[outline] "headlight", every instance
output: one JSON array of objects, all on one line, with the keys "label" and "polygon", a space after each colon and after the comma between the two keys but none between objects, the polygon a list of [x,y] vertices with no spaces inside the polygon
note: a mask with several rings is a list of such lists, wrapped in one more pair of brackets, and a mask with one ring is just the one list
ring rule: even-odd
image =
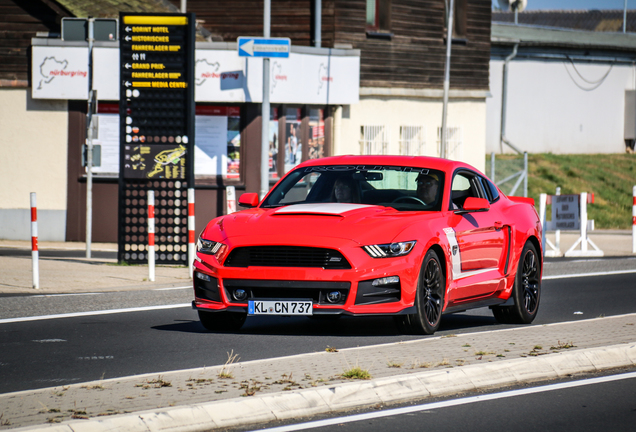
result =
[{"label": "headlight", "polygon": [[370,245],[362,247],[371,257],[376,258],[380,258],[397,257],[407,255],[414,247],[417,241],[409,241],[405,242],[399,242],[388,244]]},{"label": "headlight", "polygon": [[197,243],[197,252],[213,255],[217,253],[223,244],[223,243],[203,239],[199,236]]}]

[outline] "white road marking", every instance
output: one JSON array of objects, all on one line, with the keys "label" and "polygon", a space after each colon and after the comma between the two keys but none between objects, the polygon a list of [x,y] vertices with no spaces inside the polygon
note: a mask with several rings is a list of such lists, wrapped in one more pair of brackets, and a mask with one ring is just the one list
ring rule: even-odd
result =
[{"label": "white road marking", "polygon": [[103,293],[68,293],[66,294],[46,294],[36,295],[30,296],[30,298],[34,298],[53,297],[76,296],[100,295],[105,294]]},{"label": "white road marking", "polygon": [[636,273],[636,270],[620,270],[618,271],[611,271],[601,272],[585,273],[571,274],[548,276],[544,276],[541,280],[550,280],[571,278],[588,277],[599,276],[614,275],[627,274],[631,274]]},{"label": "white road marking", "polygon": [[194,287],[191,285],[187,286],[177,287],[157,288],[152,290],[157,291],[165,291],[174,290],[187,289],[191,289]]},{"label": "white road marking", "polygon": [[[119,313],[169,309],[185,307],[191,307],[190,303],[178,304],[120,309],[105,310],[73,313],[41,316],[23,317],[4,319],[0,319],[0,324],[9,323],[33,321],[50,319],[76,317],[100,315],[115,313]],[[610,275],[627,274],[635,274],[636,270],[624,270],[620,271],[599,272],[549,276],[543,277],[542,280],[549,280]],[[185,286],[179,287],[159,288],[154,290],[173,290],[191,288],[191,286]],[[100,295],[106,293],[79,293],[75,294],[60,294],[60,296],[65,295]],[[37,295],[31,297],[42,297],[55,296],[55,294],[49,295]]]},{"label": "white road marking", "polygon": [[521,389],[503,392],[456,399],[386,410],[335,418],[277,427],[266,429],[260,429],[261,432],[265,431],[274,432],[287,432],[310,429],[386,417],[456,406],[479,402],[501,399],[564,389],[609,382],[636,378],[636,372],[607,376],[575,381]]},{"label": "white road marking", "polygon": [[170,309],[187,307],[191,308],[191,303],[187,303],[185,304],[178,304],[155,306],[138,307],[134,308],[118,309],[83,312],[61,314],[29,317],[23,317],[4,319],[0,319],[0,324],[9,323],[33,321],[62,318],[82,317],[87,316],[105,315],[109,314],[133,312]]},{"label": "white road marking", "polygon": [[45,339],[41,340],[32,340],[32,342],[43,343],[63,342],[66,342],[66,340],[60,339]]}]

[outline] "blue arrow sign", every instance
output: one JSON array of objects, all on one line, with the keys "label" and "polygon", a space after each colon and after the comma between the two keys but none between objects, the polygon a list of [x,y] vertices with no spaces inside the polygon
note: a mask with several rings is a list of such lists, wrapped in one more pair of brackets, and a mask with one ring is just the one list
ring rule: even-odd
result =
[{"label": "blue arrow sign", "polygon": [[246,37],[239,37],[237,41],[238,43],[238,53],[240,57],[267,57],[288,58],[291,48],[291,42],[289,38],[268,38]]}]

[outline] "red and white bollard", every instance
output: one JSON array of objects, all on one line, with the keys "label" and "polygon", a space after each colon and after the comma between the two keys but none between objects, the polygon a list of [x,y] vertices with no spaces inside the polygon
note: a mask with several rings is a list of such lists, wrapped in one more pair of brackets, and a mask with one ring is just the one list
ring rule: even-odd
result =
[{"label": "red and white bollard", "polygon": [[636,253],[636,186],[633,186],[633,198],[632,219],[632,253]]},{"label": "red and white bollard", "polygon": [[154,191],[150,190],[148,193],[148,256],[149,278],[151,282],[155,282],[155,202]]},{"label": "red and white bollard", "polygon": [[39,289],[39,261],[38,242],[37,219],[36,193],[32,192],[34,193],[30,193],[31,217],[31,231],[32,253],[32,266],[33,284],[33,288]]},{"label": "red and white bollard", "polygon": [[189,274],[192,279],[193,273],[194,262],[195,256],[195,193],[194,188],[188,188],[188,259]]}]

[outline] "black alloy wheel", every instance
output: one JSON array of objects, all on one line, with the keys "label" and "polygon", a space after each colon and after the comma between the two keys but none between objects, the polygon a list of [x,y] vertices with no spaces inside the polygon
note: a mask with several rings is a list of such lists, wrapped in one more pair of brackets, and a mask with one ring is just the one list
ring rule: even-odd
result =
[{"label": "black alloy wheel", "polygon": [[415,305],[418,311],[414,314],[404,315],[396,317],[396,323],[400,331],[410,334],[421,334],[430,335],[435,333],[439,327],[443,310],[445,290],[445,279],[443,270],[437,255],[433,250],[429,250],[424,259],[420,273],[415,301]]},{"label": "black alloy wheel", "polygon": [[541,263],[535,247],[529,240],[525,245],[521,255],[511,297],[514,301],[514,306],[497,306],[492,308],[493,314],[499,323],[514,324],[530,324],[535,318],[539,308],[541,289]]}]

